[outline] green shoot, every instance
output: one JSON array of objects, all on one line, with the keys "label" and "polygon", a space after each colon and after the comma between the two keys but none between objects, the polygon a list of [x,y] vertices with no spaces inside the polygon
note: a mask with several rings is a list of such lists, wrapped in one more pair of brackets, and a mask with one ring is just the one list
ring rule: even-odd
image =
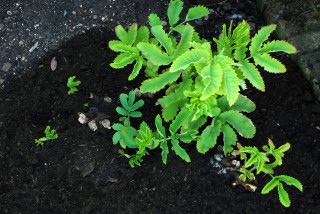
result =
[{"label": "green shoot", "polygon": [[75,88],[81,84],[81,81],[75,81],[73,80],[77,77],[75,76],[70,77],[68,78],[67,87],[69,87],[68,95],[72,94],[77,91],[79,90],[77,88]]},{"label": "green shoot", "polygon": [[54,129],[50,130],[50,126],[47,126],[44,132],[45,133],[45,137],[39,138],[40,139],[35,139],[35,142],[38,147],[39,145],[43,146],[45,141],[56,139],[58,138],[58,135]]}]

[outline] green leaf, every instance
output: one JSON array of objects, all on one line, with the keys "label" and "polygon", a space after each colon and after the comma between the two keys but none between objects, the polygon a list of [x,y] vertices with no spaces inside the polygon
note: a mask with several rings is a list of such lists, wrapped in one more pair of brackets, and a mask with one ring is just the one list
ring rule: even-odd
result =
[{"label": "green leaf", "polygon": [[183,142],[190,142],[196,139],[197,138],[199,137],[195,135],[199,132],[198,131],[194,129],[190,129],[188,130],[187,131],[180,134],[176,134],[176,137]]},{"label": "green leaf", "polygon": [[114,145],[118,143],[121,137],[120,133],[118,132],[116,132],[113,136],[112,140]]},{"label": "green leaf", "polygon": [[291,202],[290,201],[288,193],[284,190],[282,183],[279,182],[278,185],[278,189],[279,199],[281,203],[282,204],[286,207],[289,207]]},{"label": "green leaf", "polygon": [[183,8],[183,2],[179,0],[172,0],[170,3],[167,13],[168,13],[169,22],[170,26],[172,26],[176,24],[179,20],[179,16]]},{"label": "green leaf", "polygon": [[197,149],[199,153],[205,154],[209,149],[213,148],[216,144],[217,137],[220,135],[221,129],[221,122],[219,121],[213,121],[213,124],[206,127],[202,133],[201,135],[202,139],[198,140],[197,145]]},{"label": "green leaf", "polygon": [[174,54],[173,53],[173,46],[171,40],[170,38],[169,40],[168,34],[166,34],[161,25],[158,25],[151,28],[151,31],[155,37],[166,50],[166,52],[170,55]]},{"label": "green leaf", "polygon": [[134,41],[135,42],[137,35],[137,24],[135,23],[131,25],[129,29],[127,34],[128,38],[127,37],[127,42],[129,45],[133,45]]},{"label": "green leaf", "polygon": [[134,60],[136,56],[135,55],[128,52],[127,52],[119,54],[115,59],[114,62],[110,64],[111,67],[116,69],[120,69],[125,67],[126,65],[131,64]]},{"label": "green leaf", "polygon": [[121,25],[119,25],[115,28],[115,32],[118,38],[123,42],[127,44],[128,44],[128,35],[127,33]]},{"label": "green leaf", "polygon": [[210,54],[207,52],[202,50],[196,49],[195,49],[186,52],[180,56],[175,60],[173,62],[170,68],[169,72],[174,72],[185,69],[191,64],[198,62],[203,59],[211,60],[210,59]]},{"label": "green leaf", "polygon": [[134,111],[143,106],[144,105],[144,101],[142,100],[137,101],[133,106],[132,104],[131,110]]},{"label": "green leaf", "polygon": [[273,58],[268,54],[263,54],[261,55],[256,55],[252,58],[254,58],[255,63],[261,66],[267,71],[273,73],[282,73],[286,72],[286,68],[282,63],[277,60]]},{"label": "green leaf", "polygon": [[138,56],[139,54],[139,50],[137,48],[133,47],[132,47],[129,45],[122,43],[124,42],[118,41],[114,41],[114,40],[109,42],[109,48],[114,51],[117,52],[128,52],[132,54],[134,54]]},{"label": "green leaf", "polygon": [[190,42],[191,42],[193,37],[194,29],[192,26],[186,25],[188,26],[183,26],[184,29],[182,35],[181,33],[181,38],[179,43],[175,51],[174,52],[173,59],[175,59],[186,52],[191,46]]},{"label": "green leaf", "polygon": [[264,46],[258,51],[260,55],[261,54],[273,52],[278,52],[280,51],[285,52],[290,54],[295,53],[297,51],[295,47],[289,43],[285,41],[279,41],[275,40],[264,44]]},{"label": "green leaf", "polygon": [[143,58],[142,57],[138,57],[136,60],[136,62],[134,66],[134,68],[128,79],[129,80],[133,80],[139,73],[142,67],[143,62]]},{"label": "green leaf", "polygon": [[126,111],[132,111],[130,105],[128,103],[127,98],[125,94],[120,94],[120,96],[119,96],[121,104]]},{"label": "green leaf", "polygon": [[162,21],[160,19],[156,14],[152,13],[148,16],[150,26],[153,27],[153,26],[162,25]]},{"label": "green leaf", "polygon": [[264,42],[266,41],[272,32],[276,29],[276,25],[271,25],[264,27],[258,31],[258,32],[252,39],[251,45],[249,49],[252,57],[253,56],[258,52],[258,51],[261,47],[263,43]]},{"label": "green leaf", "polygon": [[239,112],[234,110],[230,110],[230,111],[223,112],[220,116],[221,121],[225,121],[232,125],[238,132],[240,135],[246,138],[252,138],[255,134],[256,130],[254,125],[253,125],[251,120]]},{"label": "green leaf", "polygon": [[163,141],[162,143],[161,141],[160,147],[162,150],[162,154],[161,152],[163,163],[166,164],[167,162],[167,156],[169,152],[168,146],[167,145],[167,141]]},{"label": "green leaf", "polygon": [[132,111],[134,112],[130,112],[129,116],[135,118],[137,118],[142,116],[142,113],[138,111]]},{"label": "green leaf", "polygon": [[302,184],[296,179],[292,177],[284,175],[278,175],[280,176],[276,176],[279,180],[284,182],[288,185],[292,185],[299,189],[302,193],[303,189]]},{"label": "green leaf", "polygon": [[279,182],[279,180],[275,177],[265,185],[261,192],[261,194],[266,194],[268,193],[277,186],[278,186]]},{"label": "green leaf", "polygon": [[223,133],[223,138],[224,144],[223,149],[225,157],[226,156],[228,152],[229,153],[233,151],[233,146],[236,145],[237,140],[237,136],[233,129],[227,124],[223,124],[221,128],[221,130]]},{"label": "green leaf", "polygon": [[173,119],[177,114],[177,113],[182,106],[187,102],[187,99],[180,99],[175,102],[173,102],[168,105],[163,109],[162,108],[162,113],[163,119],[167,122],[168,122]]},{"label": "green leaf", "polygon": [[140,42],[147,42],[149,41],[149,37],[150,33],[148,27],[144,26],[143,26],[141,27],[140,27],[137,33],[136,39],[134,44],[135,46]]},{"label": "green leaf", "polygon": [[112,128],[116,131],[120,131],[124,126],[121,124],[117,123],[113,125]]},{"label": "green leaf", "polygon": [[188,119],[188,117],[191,113],[187,108],[183,108],[172,122],[169,128],[170,133],[173,135],[175,134],[184,122],[187,117]]},{"label": "green leaf", "polygon": [[208,8],[207,8],[203,6],[195,6],[197,7],[190,8],[185,19],[185,21],[189,21],[201,18],[209,14],[209,12]]},{"label": "green leaf", "polygon": [[243,74],[249,81],[253,86],[262,91],[265,91],[265,87],[263,79],[260,74],[260,73],[256,67],[251,63],[247,60],[241,60],[243,61],[239,61],[239,64],[243,66],[239,66],[239,68],[243,73]]},{"label": "green leaf", "polygon": [[167,72],[161,74],[157,77],[151,79],[145,80],[142,84],[140,88],[141,93],[151,92],[154,93],[160,90],[166,86],[166,85],[175,81],[179,78],[182,72],[182,71],[178,72],[173,72],[175,73]]},{"label": "green leaf", "polygon": [[246,161],[245,166],[247,168],[254,164],[258,161],[258,155],[256,154],[254,154],[250,156],[249,160]]},{"label": "green leaf", "polygon": [[218,99],[217,102],[218,105],[224,113],[224,111],[235,110],[241,112],[245,112],[249,113],[254,111],[256,107],[256,106],[253,101],[252,101],[245,96],[244,96],[240,94],[238,97],[238,98],[234,104],[230,107],[229,103],[228,103],[226,95]]},{"label": "green leaf", "polygon": [[184,93],[184,91],[189,90],[192,84],[192,79],[186,78],[185,78],[182,83],[178,84],[179,88],[177,89],[173,92],[168,95],[163,97],[159,99],[158,98],[157,104],[159,104],[163,106],[167,106],[171,103],[177,102],[180,100],[185,98]]},{"label": "green leaf", "polygon": [[239,86],[239,82],[237,76],[237,75],[234,70],[231,66],[223,63],[221,63],[221,68],[223,71],[224,72],[223,79],[226,89],[227,93],[227,98],[230,106],[232,106],[238,98],[240,89]]},{"label": "green leaf", "polygon": [[158,134],[163,138],[166,138],[166,134],[165,129],[162,124],[162,120],[159,114],[156,116],[155,123]]},{"label": "green leaf", "polygon": [[130,126],[128,127],[123,127],[120,131],[121,138],[126,146],[130,148],[137,148],[138,146],[135,141],[134,136],[138,135],[137,134],[137,130]]},{"label": "green leaf", "polygon": [[175,153],[179,156],[184,160],[187,162],[191,162],[190,158],[184,149],[180,147],[179,142],[178,140],[174,139],[172,139],[171,144],[172,142],[173,147],[172,145],[172,150],[176,152]]},{"label": "green leaf", "polygon": [[[135,100],[135,92],[134,91],[130,91],[128,95],[128,102],[127,102],[130,107],[132,106]],[[126,101],[126,97],[125,96],[121,99],[125,99]],[[138,108],[131,110],[132,111],[137,109]]]},{"label": "green leaf", "polygon": [[117,107],[116,110],[118,113],[119,114],[124,116],[128,116],[129,114],[129,112],[121,107]]},{"label": "green leaf", "polygon": [[201,75],[204,78],[203,81],[205,85],[205,89],[203,91],[202,96],[201,94],[200,100],[205,100],[209,98],[211,96],[216,93],[221,85],[223,74],[222,70],[219,64],[217,63],[215,63],[211,65],[210,64],[202,70]]},{"label": "green leaf", "polygon": [[137,46],[137,47],[142,53],[142,54],[146,56],[146,57],[152,64],[157,65],[166,65],[170,64],[173,60],[168,54],[164,53],[160,48],[153,44],[146,43],[142,42],[140,42]]}]

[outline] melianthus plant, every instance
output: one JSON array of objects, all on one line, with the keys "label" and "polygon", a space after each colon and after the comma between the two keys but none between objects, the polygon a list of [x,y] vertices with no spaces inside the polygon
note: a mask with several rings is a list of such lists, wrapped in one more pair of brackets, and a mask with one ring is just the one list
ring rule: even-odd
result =
[{"label": "melianthus plant", "polygon": [[[131,25],[127,31],[120,25],[116,27],[115,32],[119,40],[110,41],[109,46],[114,52],[121,52],[109,66],[120,69],[136,61],[128,80],[134,79],[144,67],[145,74],[148,79],[142,82],[140,89],[142,93],[155,93],[165,88],[165,95],[155,103],[162,106],[162,117],[157,115],[155,122],[157,128],[156,132],[152,132],[148,125],[144,121],[138,130],[130,126],[129,110],[123,105],[124,95],[119,96],[122,106],[128,111],[127,116],[119,112],[128,119],[123,119],[124,124],[117,124],[113,126],[117,132],[114,137],[114,143],[120,141],[120,145],[124,148],[128,147],[137,149],[136,155],[130,156],[121,151],[121,153],[131,159],[131,165],[140,164],[144,155],[148,154],[147,149],[154,149],[160,145],[164,164],[167,160],[168,148],[167,143],[169,139],[173,150],[186,161],[191,160],[179,143],[197,141],[197,150],[201,153],[205,153],[216,145],[218,136],[223,132],[223,148],[224,154],[231,153],[238,140],[236,132],[246,138],[252,138],[255,134],[256,130],[250,119],[242,113],[249,113],[255,110],[255,104],[248,98],[240,94],[240,89],[246,90],[246,79],[258,90],[265,91],[265,85],[257,66],[261,66],[267,71],[273,73],[282,73],[287,70],[282,63],[271,57],[269,53],[276,52],[295,53],[297,48],[284,41],[276,41],[266,42],[270,35],[275,29],[276,25],[270,25],[262,28],[257,34],[250,38],[250,25],[244,21],[233,30],[231,22],[229,29],[223,24],[223,30],[218,39],[212,38],[218,48],[213,53],[210,41],[200,38],[194,28],[186,23],[193,20],[198,19],[209,14],[209,10],[203,6],[197,6],[189,9],[184,21],[178,24],[183,4],[182,0],[171,0],[168,10],[169,26],[169,33],[166,32],[159,17],[155,14],[150,14],[149,21],[154,38],[150,37],[150,29],[145,26],[138,28],[137,24]],[[172,136],[166,137],[162,123],[162,119],[170,124],[169,132]],[[199,130],[204,130],[198,135]]]}]

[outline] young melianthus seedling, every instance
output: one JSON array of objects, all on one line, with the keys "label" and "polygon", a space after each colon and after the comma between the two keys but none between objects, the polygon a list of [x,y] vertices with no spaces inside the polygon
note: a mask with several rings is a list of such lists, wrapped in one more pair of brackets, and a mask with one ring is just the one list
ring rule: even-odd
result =
[{"label": "young melianthus seedling", "polygon": [[73,80],[77,77],[75,76],[70,77],[68,78],[67,87],[69,87],[68,95],[72,94],[77,91],[79,90],[77,88],[75,88],[81,84],[81,81],[75,81]]},{"label": "young melianthus seedling", "polygon": [[[296,179],[286,175],[273,176],[274,171],[272,169],[279,165],[282,165],[282,157],[284,157],[284,152],[290,148],[290,144],[288,143],[285,144],[276,149],[271,139],[268,140],[268,145],[263,146],[263,150],[266,152],[261,152],[255,147],[242,147],[239,143],[237,144],[238,150],[234,150],[233,153],[235,155],[240,155],[240,157],[244,162],[244,167],[239,170],[242,174],[238,177],[243,181],[246,181],[246,179],[252,180],[254,177],[253,171],[256,170],[256,174],[263,172],[270,175],[272,178],[264,187],[261,192],[263,194],[269,193],[273,189],[276,187],[278,188],[279,200],[285,207],[289,207],[291,202],[290,201],[288,193],[284,190],[282,181],[288,185],[293,185],[301,191],[303,190],[302,184]],[[267,163],[271,160],[267,157],[271,155],[275,160],[271,163]],[[249,158],[247,158],[247,154],[251,154]]]},{"label": "young melianthus seedling", "polygon": [[54,129],[50,130],[50,126],[47,126],[44,132],[45,133],[45,137],[39,138],[40,139],[35,139],[35,142],[37,146],[41,145],[42,146],[44,145],[44,141],[46,141],[56,139],[58,138],[58,135]]}]

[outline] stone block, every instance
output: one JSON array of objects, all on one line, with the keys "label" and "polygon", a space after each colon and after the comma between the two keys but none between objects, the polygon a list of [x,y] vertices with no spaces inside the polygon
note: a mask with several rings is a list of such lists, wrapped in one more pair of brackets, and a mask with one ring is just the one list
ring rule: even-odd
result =
[{"label": "stone block", "polygon": [[310,83],[315,95],[320,102],[320,51],[315,51],[315,52],[303,54],[298,54],[297,57],[297,63],[301,70],[304,76]]},{"label": "stone block", "polygon": [[290,38],[287,41],[296,47],[299,53],[313,52],[314,51],[320,48],[320,30],[318,31],[312,31],[300,34]]}]

